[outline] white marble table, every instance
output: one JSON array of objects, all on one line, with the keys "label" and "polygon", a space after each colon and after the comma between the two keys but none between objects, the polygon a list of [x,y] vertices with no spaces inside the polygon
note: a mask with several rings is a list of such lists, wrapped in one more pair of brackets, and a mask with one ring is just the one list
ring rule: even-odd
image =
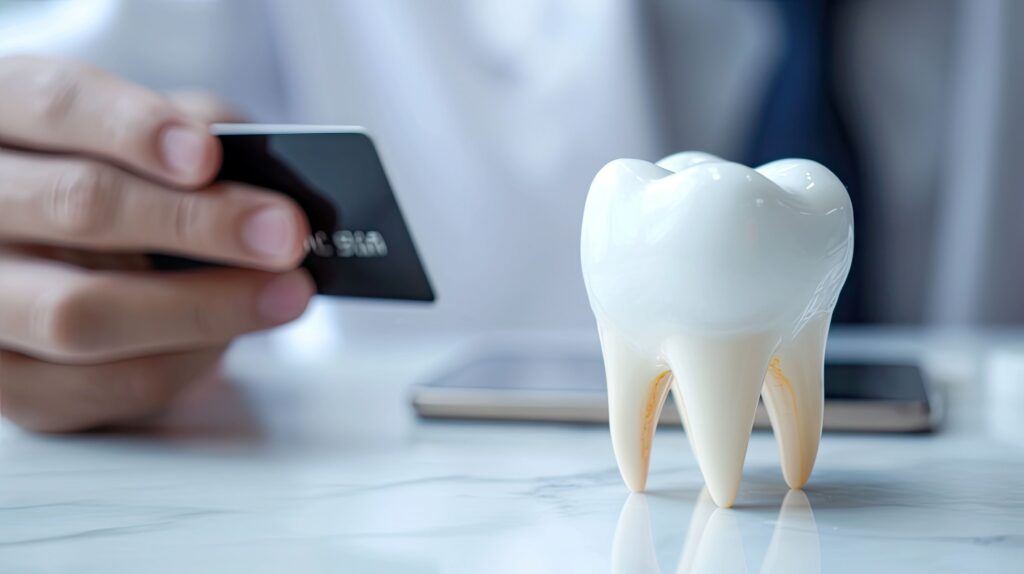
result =
[{"label": "white marble table", "polygon": [[295,332],[250,338],[235,347],[227,360],[224,379],[196,390],[169,416],[135,433],[51,437],[27,435],[5,424],[0,434],[0,572],[748,572],[1024,572],[1024,394],[1013,384],[988,384],[981,368],[988,339],[956,337],[922,343],[911,337],[850,336],[847,348],[877,344],[896,354],[923,352],[953,404],[946,430],[934,435],[900,436],[825,435],[814,475],[805,493],[786,493],[771,435],[753,436],[737,508],[719,511],[701,497],[701,479],[681,430],[663,428],[655,438],[649,494],[629,496],[616,471],[606,427],[419,422],[408,404],[408,385],[448,361],[461,345],[444,339],[393,344],[391,351],[345,348],[326,338]]}]

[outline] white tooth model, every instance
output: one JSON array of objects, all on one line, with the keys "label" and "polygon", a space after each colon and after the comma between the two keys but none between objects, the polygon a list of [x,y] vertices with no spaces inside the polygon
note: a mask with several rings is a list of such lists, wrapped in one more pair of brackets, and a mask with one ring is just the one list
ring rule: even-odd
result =
[{"label": "white tooth model", "polygon": [[754,169],[702,153],[686,151],[655,163],[624,159],[610,162],[597,174],[591,186],[584,211],[581,248],[582,270],[601,338],[607,381],[612,441],[620,472],[631,491],[645,490],[653,434],[670,387],[711,498],[721,507],[730,507],[735,501],[759,395],[764,399],[779,446],[783,475],[790,488],[801,489],[810,475],[817,452],[822,426],[824,349],[832,312],[853,258],[853,223],[850,197],[837,177],[817,162],[798,159],[779,160]]}]

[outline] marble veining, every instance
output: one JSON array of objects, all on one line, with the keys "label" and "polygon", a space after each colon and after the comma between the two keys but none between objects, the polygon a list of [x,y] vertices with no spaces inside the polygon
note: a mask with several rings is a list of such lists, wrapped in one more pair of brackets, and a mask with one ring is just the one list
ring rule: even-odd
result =
[{"label": "marble veining", "polygon": [[[399,349],[401,362],[367,350],[295,359],[282,341],[266,336],[246,340],[230,352],[223,377],[190,395],[172,414],[127,433],[103,433],[72,437],[39,437],[0,424],[0,572],[451,572],[1016,572],[1024,562],[1024,445],[1004,423],[993,436],[984,423],[990,399],[958,401],[946,432],[920,436],[825,435],[812,481],[804,492],[790,492],[781,476],[775,442],[769,433],[755,433],[750,443],[742,486],[733,509],[716,508],[703,493],[701,476],[681,429],[664,429],[655,436],[647,494],[630,495],[623,489],[605,427],[417,422],[408,407],[408,386],[457,350],[459,345],[421,342]],[[965,385],[954,396],[977,396]]]}]

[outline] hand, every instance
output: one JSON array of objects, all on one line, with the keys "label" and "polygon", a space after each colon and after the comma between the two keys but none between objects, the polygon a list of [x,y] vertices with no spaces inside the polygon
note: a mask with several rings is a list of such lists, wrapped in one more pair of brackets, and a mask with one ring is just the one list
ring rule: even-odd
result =
[{"label": "hand", "polygon": [[[239,184],[210,183],[219,167],[221,149],[205,123],[224,115],[212,100],[190,96],[177,102],[82,64],[29,57],[0,58],[0,243],[0,407],[4,416],[29,429],[50,432],[73,431],[122,422],[161,409],[183,388],[213,366],[229,342],[238,335],[279,325],[301,316],[315,289],[309,276],[298,267],[309,227],[299,207],[282,195]],[[150,271],[144,253],[159,252],[228,263],[234,267],[174,273]]]}]

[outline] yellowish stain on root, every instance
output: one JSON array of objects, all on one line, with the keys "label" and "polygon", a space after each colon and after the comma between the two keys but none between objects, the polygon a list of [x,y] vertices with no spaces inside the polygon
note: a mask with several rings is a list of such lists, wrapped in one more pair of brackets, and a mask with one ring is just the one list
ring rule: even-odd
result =
[{"label": "yellowish stain on root", "polygon": [[[783,390],[790,403],[791,411],[789,414],[792,418],[795,424],[799,427],[798,420],[798,408],[794,390],[791,382],[784,372],[781,366],[780,358],[776,355],[769,363],[768,370],[775,384],[775,388]],[[799,450],[800,464],[802,466],[806,465],[807,458],[804,449],[804,443],[800,440],[788,442],[796,442]],[[790,485],[794,488],[802,488],[803,484],[797,485]],[[780,446],[786,441],[780,441]],[[803,469],[800,474],[804,474]]]},{"label": "yellowish stain on root", "polygon": [[[653,438],[661,408],[664,403],[669,386],[671,371],[665,370],[652,380],[649,388],[647,400],[644,407],[643,426],[641,437],[641,449],[644,472],[649,468],[649,461]],[[646,473],[640,489],[645,489],[646,483]]]},{"label": "yellowish stain on root", "polygon": [[781,366],[780,357],[774,356],[769,364],[768,369],[773,378],[777,383],[776,387],[785,389],[790,400],[793,415],[797,414],[797,405],[794,391],[791,383],[789,379],[785,374]]}]

